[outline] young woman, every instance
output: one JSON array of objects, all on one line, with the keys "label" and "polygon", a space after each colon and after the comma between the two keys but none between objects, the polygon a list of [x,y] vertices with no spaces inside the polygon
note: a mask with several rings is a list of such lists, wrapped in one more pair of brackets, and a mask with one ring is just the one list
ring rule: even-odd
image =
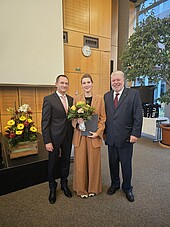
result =
[{"label": "young woman", "polygon": [[81,78],[81,82],[83,94],[76,96],[73,103],[77,103],[79,101],[83,101],[95,108],[95,113],[98,117],[98,127],[96,132],[90,132],[90,136],[82,136],[80,131],[79,125],[83,123],[82,117],[72,121],[74,129],[73,141],[74,149],[74,171],[73,184],[73,188],[76,193],[83,198],[87,198],[89,196],[94,196],[98,194],[102,191],[101,170],[101,152],[100,148],[102,143],[103,132],[105,127],[105,121],[106,119],[104,102],[103,97],[92,93],[93,83],[92,77],[88,74],[86,74]]}]

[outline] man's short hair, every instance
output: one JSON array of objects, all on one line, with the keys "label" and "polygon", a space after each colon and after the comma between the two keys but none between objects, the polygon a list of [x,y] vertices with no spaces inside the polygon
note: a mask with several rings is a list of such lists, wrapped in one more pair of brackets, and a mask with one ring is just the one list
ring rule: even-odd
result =
[{"label": "man's short hair", "polygon": [[111,77],[115,75],[122,75],[125,79],[125,76],[123,72],[118,70],[118,71],[113,72],[111,73]]},{"label": "man's short hair", "polygon": [[60,76],[59,74],[56,78],[56,83],[57,83],[60,77],[64,77],[67,78],[68,82],[69,81],[68,77],[66,75],[62,74]]}]

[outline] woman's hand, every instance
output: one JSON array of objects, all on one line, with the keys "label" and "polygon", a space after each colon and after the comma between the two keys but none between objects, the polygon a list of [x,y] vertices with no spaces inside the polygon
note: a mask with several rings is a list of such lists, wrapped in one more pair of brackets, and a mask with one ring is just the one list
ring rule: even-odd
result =
[{"label": "woman's hand", "polygon": [[78,124],[82,124],[84,122],[83,118],[78,118],[77,121]]},{"label": "woman's hand", "polygon": [[97,133],[89,131],[89,132],[91,135],[87,137],[92,138],[97,138],[98,137]]}]

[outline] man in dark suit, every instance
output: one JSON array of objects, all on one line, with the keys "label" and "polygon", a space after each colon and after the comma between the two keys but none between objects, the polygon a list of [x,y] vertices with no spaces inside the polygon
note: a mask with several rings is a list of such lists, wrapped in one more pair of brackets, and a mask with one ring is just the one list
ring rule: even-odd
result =
[{"label": "man in dark suit", "polygon": [[73,98],[66,94],[69,85],[69,81],[66,75],[59,75],[56,79],[56,92],[44,98],[43,106],[42,111],[42,133],[45,146],[49,154],[48,163],[48,173],[50,193],[49,196],[49,200],[51,204],[55,203],[56,199],[56,194],[57,182],[54,180],[57,178],[61,178],[60,182],[61,184],[61,188],[66,196],[70,198],[72,197],[72,193],[68,187],[68,181],[67,179],[69,174],[70,162],[70,157],[72,144],[73,128],[67,118],[68,106],[72,106],[73,102]]},{"label": "man in dark suit", "polygon": [[114,194],[120,187],[119,166],[119,162],[121,165],[123,181],[122,185],[122,189],[125,193],[127,198],[130,202],[134,202],[134,196],[132,190],[131,180],[132,176],[132,163],[133,145],[141,135],[142,121],[142,107],[139,92],[135,90],[124,87],[124,73],[121,71],[117,71],[111,74],[111,84],[112,90],[106,93],[104,96],[106,112],[106,123],[105,134],[106,143],[108,146],[109,162],[111,181],[111,185],[107,192],[108,196]]}]

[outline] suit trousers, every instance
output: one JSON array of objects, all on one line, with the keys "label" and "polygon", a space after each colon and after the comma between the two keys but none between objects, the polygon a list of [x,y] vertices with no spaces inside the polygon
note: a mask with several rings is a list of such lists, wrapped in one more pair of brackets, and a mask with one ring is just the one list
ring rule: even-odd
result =
[{"label": "suit trousers", "polygon": [[123,181],[122,186],[122,190],[125,192],[131,191],[133,187],[132,187],[131,183],[132,173],[132,162],[133,148],[133,144],[130,143],[123,147],[117,147],[113,145],[113,146],[108,145],[109,164],[110,169],[111,183],[111,187],[114,188],[120,188],[120,180],[119,171],[120,167],[119,164],[121,164],[122,175]]},{"label": "suit trousers", "polygon": [[101,170],[101,154],[100,147],[96,148],[93,147],[91,141],[92,139],[85,136],[81,137],[80,145],[79,147],[75,147],[74,150],[74,169],[73,184],[73,188],[75,192],[76,190],[77,195],[88,195],[89,193],[93,193],[98,194],[102,191]]},{"label": "suit trousers", "polygon": [[[71,149],[72,145],[70,142],[66,141],[64,141],[64,143],[60,145],[56,144],[53,144],[54,148],[53,152],[49,152],[48,159],[48,174],[49,186],[50,190],[55,190],[57,186],[57,184],[55,181],[55,179],[61,178],[61,185],[63,186],[67,186],[67,182],[68,182],[67,178],[69,174],[70,165],[70,161]],[[60,151],[61,153],[61,157],[59,157],[60,155]]]}]

